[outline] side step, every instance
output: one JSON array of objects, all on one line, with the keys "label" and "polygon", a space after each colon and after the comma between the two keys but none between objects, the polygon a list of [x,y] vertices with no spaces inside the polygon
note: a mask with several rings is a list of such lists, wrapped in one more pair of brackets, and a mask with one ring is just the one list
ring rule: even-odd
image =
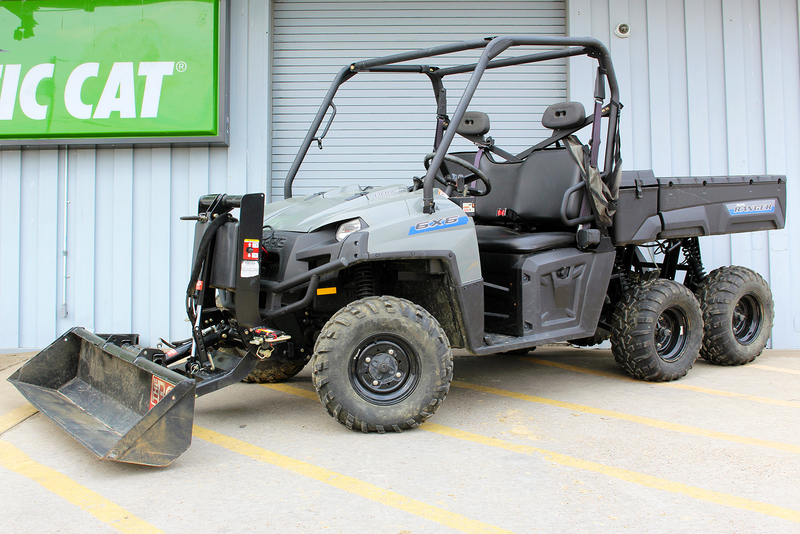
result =
[{"label": "side step", "polygon": [[145,465],[164,466],[169,464],[190,446],[195,396],[195,381],[154,363],[142,355],[145,349],[118,347],[78,326],[67,332],[24,365],[8,379],[36,408],[100,458]]}]

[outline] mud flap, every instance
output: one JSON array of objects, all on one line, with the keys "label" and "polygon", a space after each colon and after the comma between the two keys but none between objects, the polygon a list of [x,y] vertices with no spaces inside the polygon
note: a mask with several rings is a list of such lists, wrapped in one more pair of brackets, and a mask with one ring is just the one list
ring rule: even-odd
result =
[{"label": "mud flap", "polygon": [[24,365],[8,379],[35,407],[100,458],[145,465],[164,466],[169,464],[190,446],[195,396],[195,381],[148,360],[143,354],[146,349],[121,348],[79,327],[67,332]]}]

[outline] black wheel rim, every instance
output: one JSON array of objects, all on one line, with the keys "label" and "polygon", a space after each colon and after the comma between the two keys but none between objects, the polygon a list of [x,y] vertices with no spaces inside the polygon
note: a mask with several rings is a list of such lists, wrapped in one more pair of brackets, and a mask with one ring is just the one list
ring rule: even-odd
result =
[{"label": "black wheel rim", "polygon": [[735,338],[741,344],[746,345],[752,343],[758,336],[762,322],[762,316],[760,303],[754,294],[748,293],[739,300],[734,308],[732,315],[732,327]]},{"label": "black wheel rim", "polygon": [[664,310],[657,321],[654,334],[654,340],[658,355],[664,362],[674,362],[680,358],[686,343],[688,332],[688,321],[685,313],[679,308],[672,307]]},{"label": "black wheel rim", "polygon": [[409,343],[400,337],[389,333],[382,333],[368,338],[358,345],[351,358],[349,370],[351,384],[359,396],[376,405],[392,405],[401,402],[413,392],[419,380],[420,361],[418,356]]}]

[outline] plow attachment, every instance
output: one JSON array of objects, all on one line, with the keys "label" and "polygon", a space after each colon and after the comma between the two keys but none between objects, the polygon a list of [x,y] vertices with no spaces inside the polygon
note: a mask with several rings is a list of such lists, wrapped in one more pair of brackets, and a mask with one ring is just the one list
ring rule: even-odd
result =
[{"label": "plow attachment", "polygon": [[81,328],[73,328],[32,359],[8,379],[37,408],[100,458],[138,464],[161,466],[168,465],[190,446],[195,396],[195,381],[148,360],[147,350],[129,346],[119,347]]}]

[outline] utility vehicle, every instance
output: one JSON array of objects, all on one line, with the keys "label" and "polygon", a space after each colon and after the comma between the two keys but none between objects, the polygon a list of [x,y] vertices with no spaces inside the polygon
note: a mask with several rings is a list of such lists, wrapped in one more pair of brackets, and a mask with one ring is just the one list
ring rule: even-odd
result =
[{"label": "utility vehicle", "polygon": [[[264,383],[294,376],[310,361],[314,386],[323,405],[334,419],[353,430],[384,433],[417,427],[437,411],[447,395],[453,373],[453,347],[475,354],[523,353],[556,341],[588,346],[609,339],[615,359],[626,372],[643,380],[664,381],[683,377],[699,356],[722,365],[744,364],[760,354],[770,335],[774,313],[770,289],[760,275],[744,267],[724,267],[705,274],[697,241],[700,236],[783,228],[787,193],[784,176],[655,177],[652,171],[622,171],[618,125],[622,108],[616,76],[606,46],[594,39],[511,35],[463,42],[352,63],[343,68],[330,86],[285,180],[285,199],[265,206],[263,194],[203,196],[198,205],[193,267],[186,292],[186,310],[193,326],[191,338],[153,348],[140,348],[132,335],[96,335],[78,327],[68,331],[10,378],[34,405],[102,458],[157,465],[168,464],[190,445],[194,398],[245,379]],[[425,177],[390,186],[344,186],[301,198],[292,196],[293,183],[310,146],[324,137],[335,115],[334,97],[342,84],[365,73],[404,73],[429,79],[436,105],[430,155],[419,154]],[[541,119],[551,136],[513,155],[489,139],[490,116],[467,108],[485,71],[581,55],[596,60],[595,104],[588,114],[579,102],[551,104]],[[472,74],[452,116],[448,115],[444,81],[462,72]],[[477,62],[440,68],[427,65],[428,59],[474,49],[483,50]],[[475,143],[474,151],[449,152],[456,135]]]}]

